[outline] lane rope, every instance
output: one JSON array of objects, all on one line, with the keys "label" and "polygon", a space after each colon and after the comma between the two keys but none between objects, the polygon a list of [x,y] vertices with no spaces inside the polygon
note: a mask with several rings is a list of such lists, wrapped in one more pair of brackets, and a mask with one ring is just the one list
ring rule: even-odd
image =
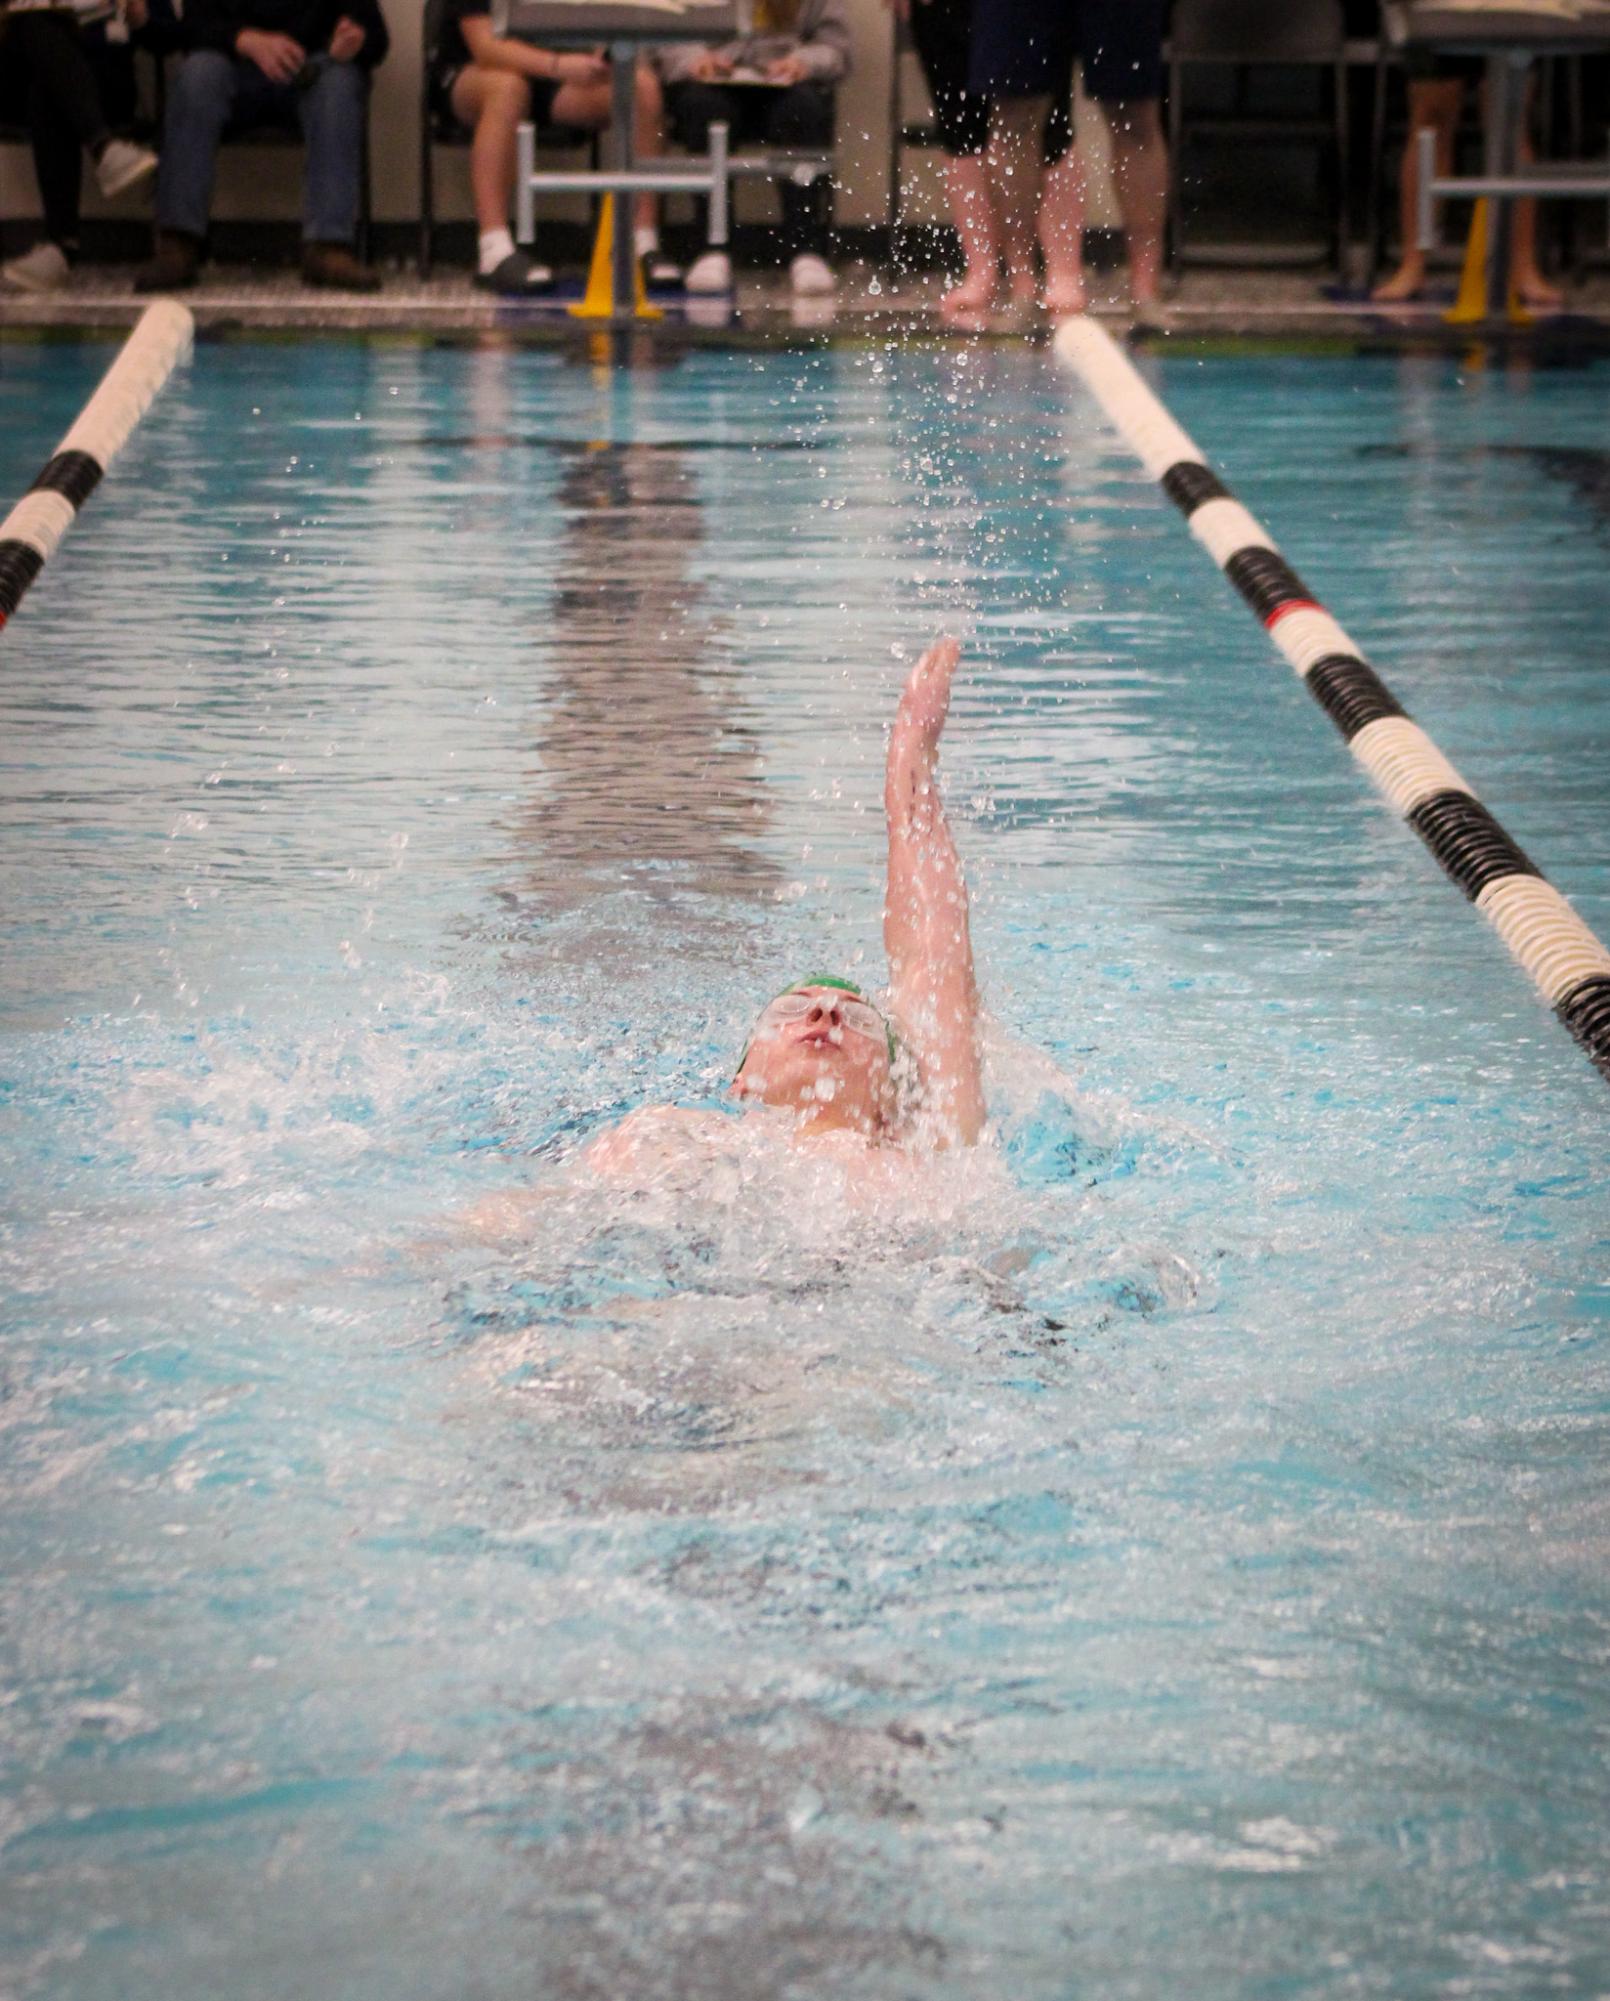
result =
[{"label": "lane rope", "polygon": [[0,525],[0,627],[2,629],[176,366],[190,355],[193,342],[193,315],[174,300],[158,300],[146,309],[92,396],[28,491]]},{"label": "lane rope", "polygon": [[1340,626],[1302,582],[1257,520],[1237,502],[1108,333],[1086,317],[1064,321],[1053,342],[1060,360],[1077,374],[1150,475],[1155,478],[1324,710],[1382,794],[1420,837],[1447,874],[1475,904],[1602,1074],[1610,1080],[1610,952],[1521,850],[1423,730],[1413,721]]}]

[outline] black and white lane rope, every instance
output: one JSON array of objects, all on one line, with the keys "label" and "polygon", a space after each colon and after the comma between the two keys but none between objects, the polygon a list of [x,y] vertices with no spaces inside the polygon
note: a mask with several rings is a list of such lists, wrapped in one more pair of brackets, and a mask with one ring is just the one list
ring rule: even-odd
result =
[{"label": "black and white lane rope", "polygon": [[172,300],[158,300],[146,309],[93,395],[27,493],[0,525],[0,627],[4,626],[174,368],[190,354],[193,337],[192,314]]},{"label": "black and white lane rope", "polygon": [[1610,1079],[1610,952],[1502,828],[1422,729],[1413,722],[1343,630],[1309,592],[1253,516],[1235,500],[1106,331],[1083,317],[1066,321],[1055,338],[1056,353],[1081,379],[1145,467],[1185,515],[1192,534],[1204,545],[1337,726],[1356,759],[1488,921],[1601,1072]]}]

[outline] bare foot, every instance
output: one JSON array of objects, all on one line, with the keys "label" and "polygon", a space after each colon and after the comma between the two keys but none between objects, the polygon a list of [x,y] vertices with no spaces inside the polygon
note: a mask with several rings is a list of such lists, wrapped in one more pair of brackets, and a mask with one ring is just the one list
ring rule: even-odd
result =
[{"label": "bare foot", "polygon": [[1076,272],[1065,274],[1047,274],[1043,295],[1043,304],[1046,314],[1054,320],[1079,315],[1086,311],[1088,301],[1081,273]]},{"label": "bare foot", "polygon": [[1370,296],[1378,303],[1405,303],[1415,300],[1423,289],[1426,275],[1424,264],[1407,259],[1393,276],[1375,287]]},{"label": "bare foot", "polygon": [[969,271],[942,296],[939,307],[941,317],[950,322],[970,321],[988,313],[996,295],[993,276],[983,272]]},{"label": "bare foot", "polygon": [[1024,331],[1032,325],[1037,315],[1038,305],[1034,277],[1030,275],[1012,279],[1006,297],[995,313],[993,323],[998,330],[1010,332]]},{"label": "bare foot", "polygon": [[1518,276],[1515,281],[1515,290],[1521,304],[1530,308],[1553,310],[1560,308],[1565,302],[1564,292],[1545,278],[1540,271],[1535,268]]}]

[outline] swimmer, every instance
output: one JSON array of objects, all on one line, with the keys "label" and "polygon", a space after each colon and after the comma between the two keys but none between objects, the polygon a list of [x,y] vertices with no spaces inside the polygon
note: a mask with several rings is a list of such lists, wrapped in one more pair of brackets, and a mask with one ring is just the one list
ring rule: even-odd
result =
[{"label": "swimmer", "polygon": [[[944,637],[922,655],[906,681],[890,736],[884,790],[888,846],[884,936],[889,972],[887,1013],[855,983],[834,974],[809,972],[769,1000],[755,1020],[730,1090],[745,1112],[763,1120],[792,1145],[870,1167],[904,1152],[973,1145],[986,1123],[966,887],[937,781],[938,752],[959,652],[957,641]],[[590,1147],[585,1162],[600,1175],[634,1175],[728,1128],[721,1113],[662,1107],[636,1113]]]},{"label": "swimmer", "polygon": [[[890,738],[884,777],[888,848],[884,930],[889,976],[887,1011],[850,979],[809,971],[773,997],[758,1013],[729,1089],[755,1139],[775,1138],[779,1168],[805,1155],[844,1168],[866,1194],[903,1189],[915,1156],[974,1145],[986,1124],[967,892],[938,784],[938,753],[960,647],[944,637],[920,657],[904,686]],[[735,1150],[733,1120],[717,1111],[659,1105],[635,1112],[586,1148],[579,1165],[594,1175],[707,1202],[719,1191]],[[528,1191],[492,1197],[460,1221],[473,1235],[494,1241],[516,1237],[540,1196]]]}]

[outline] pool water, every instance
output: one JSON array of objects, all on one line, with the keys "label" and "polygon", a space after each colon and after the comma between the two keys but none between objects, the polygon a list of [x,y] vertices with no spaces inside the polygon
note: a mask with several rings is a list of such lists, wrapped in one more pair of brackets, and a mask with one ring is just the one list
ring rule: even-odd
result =
[{"label": "pool water", "polygon": [[[0,1174],[0,1992],[21,1997],[971,1997],[1600,1994],[1610,1983],[1610,1210],[1605,1087],[1482,923],[1388,810],[1166,504],[1046,352],[1006,345],[695,352],[613,372],[567,352],[384,344],[207,344],[164,394],[5,634],[0,686]],[[1172,409],[1488,805],[1600,935],[1610,935],[1609,364],[1529,372],[1461,357],[1178,353],[1150,365]],[[856,1208],[829,1167],[789,1175],[747,1153],[699,1190],[603,1188],[573,1162],[584,1138],[643,1102],[718,1103],[757,1000],[806,964],[879,977],[882,737],[908,660],[944,627],[967,640],[944,756],[989,1014],[994,1145],[935,1166],[914,1201]],[[20,492],[107,364],[104,346],[0,349],[0,467]],[[459,1219],[489,1195],[539,1190],[521,1242],[477,1243]]]}]

